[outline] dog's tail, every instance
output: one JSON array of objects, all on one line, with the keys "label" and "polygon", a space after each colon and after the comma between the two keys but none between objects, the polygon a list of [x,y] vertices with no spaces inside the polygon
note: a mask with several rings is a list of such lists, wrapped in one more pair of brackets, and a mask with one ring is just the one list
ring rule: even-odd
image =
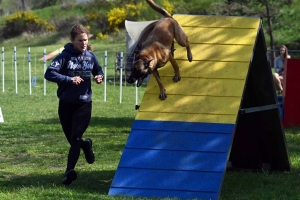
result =
[{"label": "dog's tail", "polygon": [[159,6],[152,0],[146,0],[146,1],[152,9],[166,17],[170,17],[172,18],[171,14],[168,12],[163,8]]}]

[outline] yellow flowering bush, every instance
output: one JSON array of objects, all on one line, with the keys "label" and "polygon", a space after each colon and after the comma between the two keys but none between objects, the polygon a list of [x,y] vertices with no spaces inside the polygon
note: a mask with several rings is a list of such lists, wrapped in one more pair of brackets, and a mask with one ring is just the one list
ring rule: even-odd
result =
[{"label": "yellow flowering bush", "polygon": [[46,24],[48,25],[45,25],[45,30],[48,31],[56,31],[56,29],[55,25],[50,24]]},{"label": "yellow flowering bush", "polygon": [[28,32],[49,31],[55,31],[56,29],[54,25],[50,24],[45,20],[39,19],[34,13],[28,12],[24,11],[26,12],[17,12],[7,17],[4,22],[4,27],[3,36],[6,37],[10,37],[17,36],[23,33],[24,32]]},{"label": "yellow flowering bush", "polygon": [[107,15],[107,19],[111,28],[116,31],[120,30],[119,29],[119,25],[125,21],[126,17],[126,9],[124,8],[114,8],[108,12]]},{"label": "yellow flowering bush", "polygon": [[127,14],[126,12],[127,17],[129,20],[133,18],[135,18],[135,19],[139,17],[141,15],[140,11],[141,12],[143,8],[143,3],[139,2],[141,3],[135,4],[127,4],[126,6],[126,10]]},{"label": "yellow flowering bush", "polygon": [[136,19],[141,15],[140,11],[142,10],[143,4],[141,2],[137,4],[128,4],[124,7],[126,8],[114,8],[107,13],[107,19],[109,23],[110,28],[116,31],[118,31],[121,24],[122,25],[126,19],[130,20],[132,19]]},{"label": "yellow flowering bush", "polygon": [[162,4],[163,4],[163,8],[165,8],[171,15],[174,11],[174,7],[168,0],[164,0]]},{"label": "yellow flowering bush", "polygon": [[100,18],[100,13],[88,13],[87,16],[88,16],[88,20],[96,20]]},{"label": "yellow flowering bush", "polygon": [[109,38],[109,35],[107,34],[102,34],[100,31],[96,36],[96,41],[98,39],[105,40]]}]

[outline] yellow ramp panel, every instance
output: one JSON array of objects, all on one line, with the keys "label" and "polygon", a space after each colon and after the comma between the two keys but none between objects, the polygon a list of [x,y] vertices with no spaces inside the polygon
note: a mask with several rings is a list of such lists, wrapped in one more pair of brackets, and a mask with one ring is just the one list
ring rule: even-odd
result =
[{"label": "yellow ramp panel", "polygon": [[[161,75],[161,79],[165,87],[167,95],[192,95],[193,96],[200,95],[217,96],[240,97],[242,94],[244,87],[245,80],[223,79],[214,79],[186,78],[182,78],[179,82],[175,83],[172,79],[174,77],[162,77]],[[156,101],[161,101],[158,99],[159,93],[159,88],[157,83],[154,77],[151,77],[145,92],[146,93],[156,94]],[[166,101],[169,101],[169,96],[168,97]]]},{"label": "yellow ramp panel", "polygon": [[239,108],[240,104],[241,97],[225,97],[217,96],[219,97],[209,96],[199,96],[177,95],[168,95],[167,100],[162,101],[159,99],[157,94],[152,94],[146,93],[143,98],[143,100],[140,106],[139,111],[150,112],[155,112],[178,113],[207,114],[211,114],[236,115]]},{"label": "yellow ramp panel", "polygon": [[258,29],[260,22],[260,18],[256,17],[251,18],[250,16],[249,18],[243,17],[236,17],[226,16],[228,17],[222,16],[210,16],[204,15],[206,16],[192,15],[173,15],[174,19],[177,20],[180,25],[185,27],[189,26],[196,27],[213,27],[218,28],[216,27],[229,28],[251,28]]},{"label": "yellow ramp panel", "polygon": [[236,115],[228,115],[208,114],[201,114],[181,113],[176,113],[148,112],[139,111],[137,114],[136,119],[139,120],[146,120],[163,121],[167,121],[196,122],[200,122],[209,123],[213,122],[214,123],[218,123],[235,124],[236,122]]},{"label": "yellow ramp panel", "polygon": [[[193,60],[220,61],[228,61],[245,62],[249,62],[251,58],[254,45],[249,46],[239,45],[222,45],[214,44],[216,45],[206,44],[191,44],[191,49],[193,56]],[[176,44],[175,47],[175,59],[187,60],[187,55],[186,48],[184,48]]]},{"label": "yellow ramp panel", "polygon": [[188,35],[189,42],[193,45],[192,43],[200,43],[221,44],[232,44],[249,45],[253,46],[253,41],[255,41],[257,33],[257,29],[248,29],[218,28],[214,28],[192,27],[183,27],[184,31],[189,34]]},{"label": "yellow ramp panel", "polygon": [[[247,74],[249,66],[249,62],[232,62],[210,61],[202,61],[194,60],[192,63],[187,60],[176,60],[177,63],[180,69],[182,80],[186,77],[199,78],[209,78],[232,79],[240,79],[244,80]],[[174,77],[174,70],[170,63],[168,62],[165,67],[160,68],[159,71],[160,76],[169,76]],[[176,53],[175,56],[176,58]]]},{"label": "yellow ramp panel", "polygon": [[174,75],[174,70],[169,62],[165,67],[159,69],[160,76],[166,89],[167,99],[163,101],[159,99],[159,88],[154,77],[151,77],[147,87],[137,115],[135,119],[143,120],[179,121],[196,122],[221,123],[235,123],[240,105],[246,79],[254,47],[256,37],[260,23],[260,18],[249,18],[229,17],[209,16],[175,15],[174,17],[184,29],[189,38],[193,55],[193,62],[187,61],[187,55],[186,48],[180,46],[175,41],[175,58],[180,68],[181,76],[181,81],[174,83],[172,79]]}]

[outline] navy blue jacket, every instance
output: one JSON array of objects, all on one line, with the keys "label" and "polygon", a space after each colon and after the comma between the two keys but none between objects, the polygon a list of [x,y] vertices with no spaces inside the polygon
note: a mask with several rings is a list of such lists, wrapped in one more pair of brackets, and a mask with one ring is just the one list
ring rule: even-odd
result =
[{"label": "navy blue jacket", "polygon": [[[91,52],[87,50],[83,52],[81,52],[74,48],[72,44],[69,43],[64,46],[64,50],[54,59],[48,67],[44,75],[45,79],[52,82],[56,82],[58,86],[57,93],[58,98],[65,101],[74,103],[87,102],[93,101],[92,100],[91,77],[91,73],[94,76],[99,75],[103,75],[102,69],[98,62],[97,57]],[[80,77],[85,80],[78,85],[73,84],[72,77],[76,76],[80,76]]]}]

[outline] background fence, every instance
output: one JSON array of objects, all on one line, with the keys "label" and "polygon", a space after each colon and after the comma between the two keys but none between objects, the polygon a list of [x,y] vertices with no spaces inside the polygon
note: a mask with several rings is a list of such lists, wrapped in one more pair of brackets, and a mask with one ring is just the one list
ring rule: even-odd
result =
[{"label": "background fence", "polygon": [[[13,53],[10,48],[9,51],[5,51],[4,47],[2,47],[1,58],[1,72],[0,76],[1,82],[1,88],[2,92],[11,93],[33,95],[31,94],[41,95],[55,94],[57,87],[55,83],[55,90],[52,89],[48,91],[47,90],[52,83],[44,79],[44,73],[53,58],[46,61],[47,51],[45,48],[42,52],[31,52],[30,46],[28,48],[28,52],[24,53],[24,49],[20,54],[15,46],[13,49]],[[127,77],[130,75],[130,69],[126,68],[127,59],[128,55],[124,52],[116,52],[100,51],[102,52],[95,53],[102,68],[105,74],[105,80],[103,84],[104,101],[106,101],[107,88],[111,86],[115,87],[119,87],[119,102],[122,103],[122,87],[132,87],[136,94],[132,99],[137,103],[138,99],[138,89],[133,85],[126,82]]]}]

